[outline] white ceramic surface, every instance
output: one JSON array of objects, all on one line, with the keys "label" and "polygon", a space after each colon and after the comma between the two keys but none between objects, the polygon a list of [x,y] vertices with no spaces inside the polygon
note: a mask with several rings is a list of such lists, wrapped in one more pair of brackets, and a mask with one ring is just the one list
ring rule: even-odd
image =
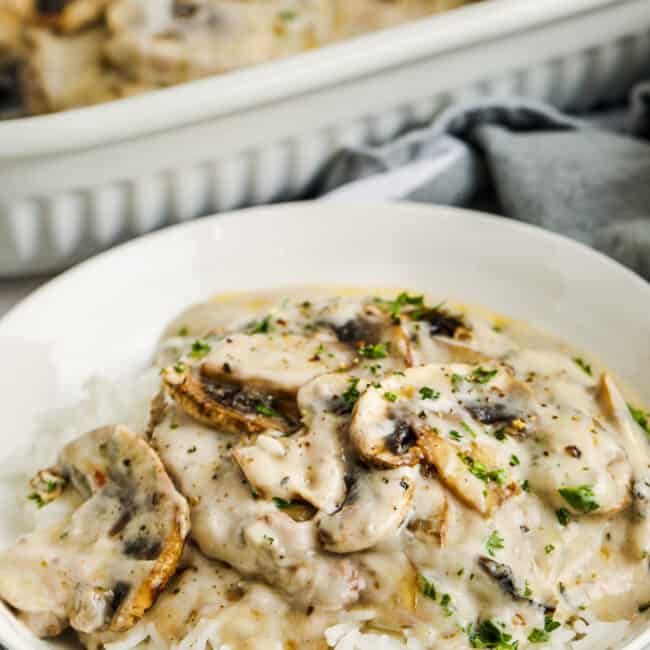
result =
[{"label": "white ceramic surface", "polygon": [[449,104],[484,95],[518,94],[549,102],[560,108],[585,109],[602,100],[615,100],[650,70],[650,0],[489,0],[478,4],[278,62],[113,103],[60,114],[0,123],[0,276],[58,269],[116,242],[171,224],[214,212],[300,196],[323,163],[342,145],[384,141],[409,125],[426,123]]},{"label": "white ceramic surface", "polygon": [[[157,233],[114,249],[68,272],[34,293],[0,321],[0,398],[2,402],[1,454],[8,455],[20,439],[33,434],[40,414],[76,399],[84,381],[96,373],[118,376],[145,364],[166,321],[187,304],[221,292],[311,284],[409,287],[482,305],[548,330],[599,357],[638,388],[647,405],[650,401],[650,284],[605,257],[567,239],[516,222],[452,208],[402,204],[386,205],[305,203],[253,209],[222,217],[205,219]],[[53,645],[39,644],[1,608],[0,613],[0,640],[12,650],[30,650]],[[0,512],[0,547],[12,542],[11,514],[6,508]],[[641,640],[628,648],[638,650],[644,646]]]}]

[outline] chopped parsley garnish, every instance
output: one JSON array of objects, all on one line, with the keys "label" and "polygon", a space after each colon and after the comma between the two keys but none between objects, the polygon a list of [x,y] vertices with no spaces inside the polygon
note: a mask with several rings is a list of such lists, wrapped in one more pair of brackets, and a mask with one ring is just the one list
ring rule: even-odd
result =
[{"label": "chopped parsley garnish", "polygon": [[442,609],[445,616],[448,617],[452,616],[453,610],[451,604],[452,600],[450,594],[446,593],[441,596],[440,605]]},{"label": "chopped parsley garnish", "polygon": [[568,510],[564,508],[561,508],[556,511],[556,516],[559,523],[563,526],[567,526],[570,521],[570,514]]},{"label": "chopped parsley garnish", "polygon": [[528,641],[535,644],[540,643],[547,643],[550,639],[550,634],[562,624],[556,621],[550,616],[544,616],[544,629],[534,628],[528,636]]},{"label": "chopped parsley garnish", "polygon": [[461,441],[462,437],[462,436],[458,431],[454,430],[450,430],[449,432],[449,436],[453,439],[457,441]]},{"label": "chopped parsley garnish", "polygon": [[187,368],[186,364],[180,361],[176,362],[173,367],[174,371],[180,374],[185,372]]},{"label": "chopped parsley garnish", "polygon": [[580,357],[574,357],[573,360],[576,365],[586,374],[591,377],[593,374],[591,365],[582,358]]},{"label": "chopped parsley garnish", "polygon": [[552,544],[547,544],[544,548],[545,553],[548,555],[552,553],[555,549],[555,546]]},{"label": "chopped parsley garnish", "polygon": [[517,650],[518,646],[518,641],[512,641],[512,635],[508,634],[503,623],[490,619],[486,619],[478,624],[476,627],[468,626],[468,634],[470,643],[473,648],[485,648],[495,650]]},{"label": "chopped parsley garnish", "polygon": [[520,465],[520,460],[517,456],[513,454],[511,457],[509,464],[514,467],[515,466]]},{"label": "chopped parsley garnish", "polygon": [[188,336],[189,334],[189,328],[186,326],[182,326],[178,331],[178,336],[183,337]]},{"label": "chopped parsley garnish", "polygon": [[395,402],[398,398],[398,397],[395,393],[391,392],[385,392],[383,396],[387,401],[391,402]]},{"label": "chopped parsley garnish", "polygon": [[466,422],[462,421],[461,426],[472,438],[476,438],[477,436],[476,432],[469,426]]},{"label": "chopped parsley garnish", "polygon": [[298,13],[292,10],[283,10],[278,12],[278,18],[281,18],[280,19],[288,22],[293,20],[297,17]]},{"label": "chopped parsley garnish", "polygon": [[494,378],[498,374],[498,370],[487,370],[482,367],[479,367],[470,374],[465,377],[466,380],[477,384],[486,384]]},{"label": "chopped parsley garnish", "polygon": [[292,504],[291,502],[286,500],[279,497],[272,497],[272,501],[277,508],[281,510],[285,509],[291,506]]},{"label": "chopped parsley garnish", "polygon": [[282,417],[281,414],[272,408],[266,405],[261,404],[256,406],[256,411],[258,414],[270,417]]},{"label": "chopped parsley garnish", "polygon": [[458,456],[468,468],[469,472],[481,481],[487,482],[491,481],[501,485],[505,484],[506,476],[505,470],[502,469],[490,470],[482,463],[476,460],[470,456],[459,453]]},{"label": "chopped parsley garnish", "polygon": [[524,599],[525,598],[530,598],[533,594],[532,590],[527,580],[525,580],[525,586],[523,594]]},{"label": "chopped parsley garnish", "polygon": [[361,379],[353,377],[349,379],[350,385],[346,391],[342,394],[342,398],[345,404],[347,410],[352,411],[353,408],[360,396],[360,393],[358,389],[358,385]]},{"label": "chopped parsley garnish", "polygon": [[524,479],[526,480],[521,481],[520,486],[523,491],[528,492],[530,489],[530,487],[528,479]]},{"label": "chopped parsley garnish", "polygon": [[358,353],[363,357],[371,359],[381,359],[386,358],[388,354],[387,347],[387,343],[379,343],[374,345],[364,345],[359,348]]},{"label": "chopped parsley garnish", "polygon": [[57,488],[57,482],[52,480],[47,480],[46,485],[47,494],[48,493],[53,493]]},{"label": "chopped parsley garnish", "polygon": [[434,400],[440,398],[440,392],[429,387],[426,386],[421,388],[419,392],[422,399],[429,399]]},{"label": "chopped parsley garnish", "polygon": [[196,339],[192,344],[191,349],[189,356],[195,359],[200,359],[207,355],[211,350],[211,346],[205,341],[200,339]]},{"label": "chopped parsley garnish", "polygon": [[417,583],[420,590],[424,595],[431,599],[435,601],[437,598],[437,593],[434,584],[423,575],[419,574],[417,578]]},{"label": "chopped parsley garnish", "polygon": [[503,539],[495,529],[490,535],[486,541],[486,548],[490,556],[493,557],[495,556],[495,551],[499,550],[504,548],[504,537]]},{"label": "chopped parsley garnish", "polygon": [[506,438],[506,429],[508,429],[504,426],[495,431],[494,434],[495,438],[500,441],[504,441]]},{"label": "chopped parsley garnish", "polygon": [[272,330],[271,315],[269,314],[259,321],[254,321],[250,324],[249,329],[250,334],[268,333]]},{"label": "chopped parsley garnish", "polygon": [[573,509],[582,513],[589,513],[595,511],[600,507],[595,498],[592,485],[584,485],[577,487],[560,488],[558,491],[563,498]]},{"label": "chopped parsley garnish", "polygon": [[322,355],[325,350],[325,346],[321,343],[316,350],[311,360],[316,361],[320,360],[320,356]]},{"label": "chopped parsley garnish", "polygon": [[451,377],[451,381],[453,389],[453,391],[457,391],[459,387],[459,385],[463,382],[464,378],[461,374],[453,373]]},{"label": "chopped parsley garnish", "polygon": [[644,432],[650,436],[650,414],[642,410],[643,409],[636,408],[630,404],[627,405],[632,417],[635,421],[642,429]]},{"label": "chopped parsley garnish", "polygon": [[187,453],[190,454],[196,453],[197,449],[196,445],[193,445],[193,446],[187,449]]},{"label": "chopped parsley garnish", "polygon": [[32,493],[27,496],[27,499],[33,501],[39,509],[43,507],[44,507],[45,503],[41,496],[36,493]]},{"label": "chopped parsley garnish", "polygon": [[399,321],[399,318],[404,309],[408,307],[423,308],[424,306],[424,295],[416,295],[412,296],[405,292],[403,292],[398,295],[396,299],[392,301],[386,300],[379,298],[375,298],[375,303],[386,307],[388,310],[393,321]]}]

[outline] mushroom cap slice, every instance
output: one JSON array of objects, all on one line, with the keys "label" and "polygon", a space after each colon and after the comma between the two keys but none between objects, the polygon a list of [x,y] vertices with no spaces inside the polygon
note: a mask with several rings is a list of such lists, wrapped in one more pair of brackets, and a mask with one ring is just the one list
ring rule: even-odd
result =
[{"label": "mushroom cap slice", "polygon": [[484,516],[488,516],[509,498],[519,492],[517,484],[512,482],[506,485],[484,480],[478,477],[471,471],[472,463],[480,463],[484,466],[492,469],[495,465],[489,462],[489,452],[473,443],[469,452],[459,451],[458,447],[433,432],[422,437],[421,445],[425,461],[434,467],[440,480],[459,501]]},{"label": "mushroom cap slice", "polygon": [[296,499],[303,500],[324,511],[331,512],[341,506],[345,496],[345,464],[338,432],[339,425],[335,417],[325,417],[315,421],[304,433],[282,438],[260,435],[252,446],[241,447],[233,451],[233,456],[250,484],[258,494],[267,498],[276,497],[289,501]]},{"label": "mushroom cap slice", "polygon": [[175,489],[157,455],[145,441],[122,426],[110,426],[93,431],[68,444],[61,452],[56,469],[57,473],[67,478],[86,500],[63,522],[25,536],[0,556],[0,596],[13,607],[25,613],[26,622],[33,621],[41,632],[55,629],[52,614],[64,628],[67,621],[76,630],[86,632],[108,629],[118,632],[131,628],[151,605],[176,569],[189,528],[189,513],[186,501]]},{"label": "mushroom cap slice", "polygon": [[193,364],[191,359],[166,368],[162,374],[166,389],[184,411],[201,422],[225,432],[236,433],[258,433],[267,429],[276,429],[289,434],[297,429],[298,412],[295,402],[296,394],[302,385],[319,375],[348,367],[354,360],[354,353],[346,345],[331,341],[325,346],[320,338],[293,335],[234,334],[215,344],[199,363]]},{"label": "mushroom cap slice", "polygon": [[383,540],[397,534],[406,519],[409,512],[415,489],[416,471],[408,467],[392,470],[380,471],[357,467],[351,478],[346,500],[338,512],[332,514],[318,513],[316,520],[320,542],[325,550],[336,553],[350,553],[362,551],[373,547]]}]

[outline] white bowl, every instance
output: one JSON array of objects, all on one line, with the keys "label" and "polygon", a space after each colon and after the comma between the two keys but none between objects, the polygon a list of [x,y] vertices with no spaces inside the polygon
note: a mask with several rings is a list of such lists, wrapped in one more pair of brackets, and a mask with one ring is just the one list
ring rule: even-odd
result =
[{"label": "white bowl", "polygon": [[[645,403],[650,402],[650,285],[629,271],[590,249],[551,233],[505,219],[457,209],[403,204],[383,205],[324,203],[304,203],[262,208],[193,222],[139,239],[84,263],[41,288],[0,321],[2,420],[0,435],[2,454],[9,454],[21,439],[34,434],[36,422],[43,413],[77,398],[84,381],[97,373],[116,377],[145,363],[166,321],[184,306],[219,292],[309,284],[410,287],[480,305],[530,322],[573,343],[607,363],[615,372],[638,388]],[[13,650],[67,646],[37,642],[6,610],[0,611],[0,641]],[[13,540],[11,509],[2,508],[0,518],[0,546]],[[639,650],[650,638],[645,634],[627,648]]]}]

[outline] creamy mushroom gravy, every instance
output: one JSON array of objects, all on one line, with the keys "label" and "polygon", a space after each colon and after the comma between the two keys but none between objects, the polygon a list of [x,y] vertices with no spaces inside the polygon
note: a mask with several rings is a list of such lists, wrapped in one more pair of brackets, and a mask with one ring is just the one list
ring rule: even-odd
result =
[{"label": "creamy mushroom gravy", "polygon": [[35,476],[31,498],[42,504],[78,491],[81,504],[61,525],[29,534],[0,556],[0,595],[39,636],[55,635],[70,625],[89,649],[125,639],[164,648],[191,638],[200,644],[215,638],[232,648],[325,648],[335,646],[351,623],[363,632],[385,635],[412,648],[468,648],[567,647],[575,639],[588,639],[592,622],[639,619],[649,608],[650,492],[649,415],[597,362],[523,325],[473,307],[435,302],[407,292],[379,293],[308,289],[221,297],[187,309],[164,330],[155,361],[161,369],[161,392],[152,398],[148,431],[132,432],[115,425],[86,434],[64,448],[56,465]]}]

